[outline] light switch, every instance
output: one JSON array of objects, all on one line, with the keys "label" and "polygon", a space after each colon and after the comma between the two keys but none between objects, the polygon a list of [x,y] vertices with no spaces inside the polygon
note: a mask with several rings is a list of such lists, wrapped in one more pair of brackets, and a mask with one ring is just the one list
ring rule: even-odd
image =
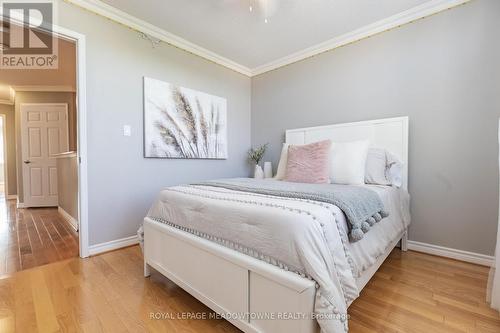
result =
[{"label": "light switch", "polygon": [[124,125],[123,128],[123,135],[126,136],[131,136],[131,126],[129,125]]}]

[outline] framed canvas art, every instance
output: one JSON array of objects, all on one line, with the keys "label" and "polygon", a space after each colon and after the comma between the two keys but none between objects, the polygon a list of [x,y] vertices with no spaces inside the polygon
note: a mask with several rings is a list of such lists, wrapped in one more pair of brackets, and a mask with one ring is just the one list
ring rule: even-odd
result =
[{"label": "framed canvas art", "polygon": [[227,159],[227,134],[226,121],[227,103],[226,99],[191,89],[181,87],[155,79],[144,77],[144,156],[148,158],[174,158],[197,159]]}]

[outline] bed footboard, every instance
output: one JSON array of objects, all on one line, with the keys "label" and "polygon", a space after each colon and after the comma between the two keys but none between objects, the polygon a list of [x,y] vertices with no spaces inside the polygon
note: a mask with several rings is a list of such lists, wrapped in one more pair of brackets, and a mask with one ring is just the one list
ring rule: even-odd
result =
[{"label": "bed footboard", "polygon": [[316,291],[314,282],[233,250],[169,226],[146,218],[144,222],[144,275],[149,276],[150,266],[171,280],[244,332],[278,333],[282,332],[299,333],[316,333],[320,331],[316,321],[309,317],[291,320],[291,315],[298,314],[312,315]]}]

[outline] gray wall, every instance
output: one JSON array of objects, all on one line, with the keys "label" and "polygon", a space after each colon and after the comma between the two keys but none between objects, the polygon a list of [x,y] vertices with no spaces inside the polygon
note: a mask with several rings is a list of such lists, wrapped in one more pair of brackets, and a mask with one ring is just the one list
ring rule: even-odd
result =
[{"label": "gray wall", "polygon": [[[163,44],[154,49],[148,41],[141,39],[138,33],[72,5],[59,1],[59,25],[86,35],[87,75],[87,85],[89,221],[89,237],[91,245],[134,235],[160,188],[175,184],[212,178],[248,175],[246,152],[250,145],[250,99],[251,83],[249,78],[176,48]],[[143,158],[143,76],[148,76],[227,98],[228,108],[228,160],[176,160]],[[124,124],[132,124],[132,137],[126,137],[122,135]]]},{"label": "gray wall", "polygon": [[62,209],[77,221],[78,221],[78,159],[75,153],[75,156],[66,156],[57,158],[57,162],[58,198],[58,206]]},{"label": "gray wall", "polygon": [[271,143],[267,158],[277,162],[285,129],[406,115],[410,115],[409,183],[412,200],[411,210],[413,219],[409,239],[464,250],[493,255],[496,238],[498,199],[498,159],[497,130],[500,113],[500,38],[500,0],[475,0],[468,4],[356,43],[262,75],[252,79],[252,144]]},{"label": "gray wall", "polygon": [[8,188],[5,194],[12,195],[16,195],[17,191],[16,170],[16,157],[15,134],[15,115],[14,106],[10,105],[0,104],[0,114],[4,114],[6,119],[6,136],[7,152],[7,172]]}]

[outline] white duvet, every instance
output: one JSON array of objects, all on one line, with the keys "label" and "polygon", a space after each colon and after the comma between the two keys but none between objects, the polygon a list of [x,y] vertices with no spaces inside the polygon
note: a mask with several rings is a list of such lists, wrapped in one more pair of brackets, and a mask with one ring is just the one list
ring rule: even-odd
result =
[{"label": "white duvet", "polygon": [[347,331],[347,307],[359,294],[356,284],[356,278],[376,260],[401,233],[409,222],[407,203],[407,195],[401,190],[384,186],[368,186],[378,192],[390,215],[372,227],[363,240],[355,243],[349,243],[347,235],[347,224],[344,214],[334,205],[307,200],[277,197],[206,186],[187,185],[168,188],[162,191],[148,213],[150,218],[177,226],[196,234],[283,268],[313,279],[317,284],[316,302],[314,311],[322,331],[326,333],[335,333]]}]

